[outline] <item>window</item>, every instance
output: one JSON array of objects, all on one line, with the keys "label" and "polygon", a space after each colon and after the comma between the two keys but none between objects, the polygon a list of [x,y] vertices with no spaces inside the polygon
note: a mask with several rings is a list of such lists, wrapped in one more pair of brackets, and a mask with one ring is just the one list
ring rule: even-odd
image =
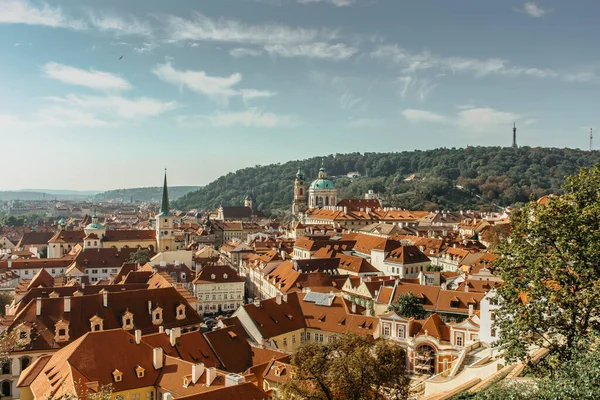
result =
[{"label": "window", "polygon": [[309,333],[311,332],[306,332],[306,341],[310,341],[311,334]]},{"label": "window", "polygon": [[491,332],[491,336],[494,337],[496,336],[496,329],[494,328],[492,328],[490,334]]},{"label": "window", "polygon": [[457,333],[456,336],[456,345],[459,346],[463,346],[463,334],[461,333]]},{"label": "window", "polygon": [[31,360],[29,357],[24,357],[20,359],[21,367],[21,371],[25,370],[30,364]]},{"label": "window", "polygon": [[5,375],[10,375],[11,373],[11,367],[10,360],[5,362],[2,365],[2,374]]},{"label": "window", "polygon": [[3,397],[10,397],[11,395],[11,386],[12,386],[10,381],[3,381],[2,384],[1,388],[1,392]]},{"label": "window", "polygon": [[284,337],[283,340],[283,346],[286,347],[287,347],[287,338]]},{"label": "window", "polygon": [[23,331],[19,333],[19,339],[27,339],[28,337],[28,333]]},{"label": "window", "polygon": [[135,370],[137,378],[143,378],[145,373],[145,372],[144,368],[138,365]]},{"label": "window", "polygon": [[147,400],[154,400],[154,391],[152,390],[153,391],[148,391],[146,397]]},{"label": "window", "polygon": [[295,344],[296,342],[296,335],[294,335],[296,334],[292,335],[292,344]]},{"label": "window", "polygon": [[140,394],[138,393],[135,393],[131,394],[131,400],[140,400]]},{"label": "window", "polygon": [[389,336],[390,334],[390,326],[387,324],[386,323],[383,327],[383,332],[384,336]]},{"label": "window", "polygon": [[222,296],[224,296],[224,300],[227,300],[227,294],[226,293]]},{"label": "window", "polygon": [[66,329],[62,328],[64,329],[59,329],[58,332],[58,336],[65,336],[66,334]]},{"label": "window", "polygon": [[405,338],[405,326],[403,325],[399,325],[397,330],[397,334],[399,338]]},{"label": "window", "polygon": [[496,315],[493,311],[491,314],[491,320],[494,321],[496,319]]},{"label": "window", "polygon": [[98,270],[97,269],[93,269],[92,272],[92,274],[98,274]]},{"label": "window", "polygon": [[111,273],[115,274],[116,273],[119,271],[116,269],[111,269]]},{"label": "window", "polygon": [[318,341],[322,343],[324,341],[324,337],[323,334],[318,334]]},{"label": "window", "polygon": [[54,274],[56,273],[55,269],[52,269],[51,273]]}]

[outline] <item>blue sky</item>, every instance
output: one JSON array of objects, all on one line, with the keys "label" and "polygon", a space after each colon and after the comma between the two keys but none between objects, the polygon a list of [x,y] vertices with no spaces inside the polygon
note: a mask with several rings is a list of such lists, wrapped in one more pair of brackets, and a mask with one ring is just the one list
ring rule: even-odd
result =
[{"label": "blue sky", "polygon": [[510,145],[512,122],[517,121],[519,145],[588,148],[589,127],[599,126],[600,61],[598,51],[600,4],[597,0],[560,1],[300,0],[104,0],[67,0],[47,2],[15,0],[0,0],[0,134],[3,150],[0,164],[4,173],[0,188],[104,189],[161,185],[163,167],[168,166],[170,185],[203,185],[223,174],[243,167],[353,151],[396,151],[472,145]]}]

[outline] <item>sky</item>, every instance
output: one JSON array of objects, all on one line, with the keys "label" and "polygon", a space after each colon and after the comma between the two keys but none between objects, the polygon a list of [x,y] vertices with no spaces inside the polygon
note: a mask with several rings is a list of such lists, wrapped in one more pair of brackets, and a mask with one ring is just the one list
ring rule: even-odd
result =
[{"label": "sky", "polygon": [[169,185],[204,185],[222,175],[243,168],[336,153],[399,151],[473,145],[511,145],[513,121],[518,127],[518,145],[589,148],[589,127],[599,127],[600,59],[598,49],[600,3],[596,0],[561,1],[371,0],[69,0],[52,1],[0,0],[0,171],[0,190],[31,188],[97,190],[161,185],[164,167],[168,167]]}]

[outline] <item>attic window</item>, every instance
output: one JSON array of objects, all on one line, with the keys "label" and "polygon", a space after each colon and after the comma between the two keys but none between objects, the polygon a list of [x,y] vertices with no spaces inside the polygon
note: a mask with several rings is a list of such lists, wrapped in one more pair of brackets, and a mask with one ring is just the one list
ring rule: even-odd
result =
[{"label": "attic window", "polygon": [[115,369],[112,373],[114,381],[117,382],[121,382],[122,380],[122,372],[117,369]]},{"label": "attic window", "polygon": [[163,312],[162,308],[158,307],[152,311],[152,323],[155,325],[161,325],[163,321]]},{"label": "attic window", "polygon": [[145,369],[142,367],[138,365],[137,366],[135,369],[136,374],[137,378],[143,378],[145,373]]},{"label": "attic window", "polygon": [[223,275],[224,280],[225,279],[229,278],[228,277],[228,276],[225,272]]},{"label": "attic window", "polygon": [[96,315],[91,318],[90,317],[91,330],[92,332],[101,331],[103,330],[103,319]]},{"label": "attic window", "polygon": [[185,306],[184,304],[180,304],[176,309],[176,318],[177,320],[181,320],[186,318],[185,310]]},{"label": "attic window", "polygon": [[122,325],[123,329],[128,330],[130,330],[134,328],[133,321],[133,314],[127,310],[123,315],[122,320]]},{"label": "attic window", "polygon": [[216,279],[216,275],[215,274],[211,274],[211,278],[212,280]]},{"label": "attic window", "polygon": [[450,307],[453,308],[458,308],[459,306],[459,299],[456,297],[455,297],[450,300]]}]

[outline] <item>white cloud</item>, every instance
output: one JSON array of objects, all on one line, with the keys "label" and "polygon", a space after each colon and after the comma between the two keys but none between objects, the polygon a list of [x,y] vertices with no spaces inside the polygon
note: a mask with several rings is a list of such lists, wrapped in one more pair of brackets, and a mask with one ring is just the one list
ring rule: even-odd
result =
[{"label": "white cloud", "polygon": [[373,129],[382,127],[385,124],[385,120],[381,119],[367,118],[359,118],[361,119],[356,119],[349,121],[347,125],[352,128],[368,128]]},{"label": "white cloud", "polygon": [[456,115],[449,117],[428,110],[406,109],[402,113],[407,120],[414,123],[431,123],[442,124],[454,127],[462,132],[466,131],[479,134],[488,134],[492,132],[496,132],[499,128],[503,129],[507,126],[512,125],[513,122],[521,120],[525,126],[531,125],[535,123],[535,119],[530,118],[523,120],[521,116],[511,112],[502,111],[487,107],[480,107],[478,108],[463,108],[458,111]]},{"label": "white cloud", "polygon": [[547,12],[536,4],[536,3],[532,1],[528,1],[524,4],[523,11],[526,13],[531,16],[535,18],[539,18],[545,15]]},{"label": "white cloud", "polygon": [[152,29],[150,25],[147,21],[143,21],[133,16],[121,16],[112,14],[100,13],[89,13],[89,21],[92,26],[104,32],[112,32],[121,35],[148,36],[152,35]]},{"label": "white cloud", "polygon": [[85,22],[71,18],[64,14],[59,6],[53,7],[45,3],[40,6],[36,6],[25,0],[0,0],[0,23],[17,24],[38,25],[59,28],[67,28],[80,30],[86,28]]},{"label": "white cloud", "polygon": [[259,49],[245,48],[235,48],[231,50],[230,49],[229,54],[235,58],[239,58],[247,56],[259,56],[263,54],[264,53],[263,51]]},{"label": "white cloud", "polygon": [[25,117],[5,114],[0,114],[0,128],[5,129],[22,129],[59,127],[64,128],[73,126],[82,127],[104,127],[118,125],[114,122],[110,122],[99,118],[92,113],[67,107],[57,106],[48,106],[40,109],[30,116]]},{"label": "white cloud", "polygon": [[173,101],[166,102],[146,97],[129,98],[114,95],[106,96],[68,94],[66,97],[52,97],[48,99],[60,104],[80,109],[89,110],[102,114],[114,115],[128,119],[139,119],[156,116],[172,110],[178,107],[177,102]]},{"label": "white cloud", "polygon": [[459,128],[467,129],[479,133],[486,133],[495,128],[508,125],[519,119],[519,116],[510,112],[499,111],[491,108],[473,108],[460,111],[457,116],[456,123]]},{"label": "white cloud", "polygon": [[158,65],[152,72],[164,81],[180,87],[185,87],[195,92],[204,94],[211,99],[221,104],[227,104],[230,97],[237,96],[241,96],[244,101],[262,97],[271,97],[275,95],[275,92],[265,91],[250,89],[235,89],[234,86],[241,82],[243,76],[239,73],[235,73],[225,77],[211,76],[207,75],[204,71],[184,70],[176,70],[169,61],[167,63]]},{"label": "white cloud", "polygon": [[337,7],[342,7],[351,5],[355,2],[352,0],[297,0],[298,3],[305,4],[316,3],[320,2],[329,3]]},{"label": "white cloud", "polygon": [[437,85],[433,83],[431,79],[423,78],[419,78],[415,76],[402,76],[397,79],[401,89],[400,92],[400,96],[404,99],[409,95],[407,94],[412,94],[416,97],[423,103],[432,92],[433,92]]},{"label": "white cloud", "polygon": [[44,65],[42,68],[46,77],[60,81],[69,84],[83,86],[97,90],[128,90],[132,86],[124,79],[108,72],[97,71],[90,69],[89,71],[53,62]]},{"label": "white cloud", "polygon": [[280,24],[251,25],[235,20],[221,18],[213,19],[199,13],[195,13],[191,19],[187,19],[169,15],[166,20],[166,29],[172,41],[207,41],[250,44],[257,45],[307,43],[322,40],[330,40],[337,39],[339,35],[336,31],[300,28],[295,28]]},{"label": "white cloud", "polygon": [[145,42],[138,46],[134,46],[133,51],[139,54],[148,53],[152,53],[158,46],[159,48],[158,44],[154,43],[149,43]]},{"label": "white cloud", "polygon": [[298,57],[321,59],[343,60],[352,56],[358,52],[358,49],[341,43],[332,44],[320,42],[313,42],[315,43],[297,44],[279,44],[267,45],[263,48],[270,54],[287,58]]},{"label": "white cloud", "polygon": [[267,128],[290,127],[296,125],[294,118],[290,116],[261,111],[256,108],[249,108],[248,110],[237,112],[221,112],[219,111],[212,115],[180,116],[176,118],[179,125],[184,127],[203,126],[209,126],[219,128],[227,128],[236,126],[240,126],[248,128]]},{"label": "white cloud", "polygon": [[408,120],[415,123],[426,122],[443,123],[447,123],[448,119],[444,116],[430,111],[425,110],[413,109],[407,109],[402,111],[403,116]]},{"label": "white cloud", "polygon": [[415,53],[402,48],[396,45],[380,45],[370,54],[374,58],[387,61],[402,68],[402,73],[409,74],[419,71],[434,69],[444,72],[461,73],[469,73],[478,78],[493,75],[511,77],[528,77],[540,79],[561,79],[567,81],[585,82],[597,79],[597,75],[593,72],[573,73],[560,73],[551,69],[511,65],[509,61],[498,58],[481,59],[460,57],[445,57],[426,52]]},{"label": "white cloud", "polygon": [[340,95],[339,100],[339,105],[342,110],[351,111],[365,111],[368,106],[368,103],[364,101],[364,99],[349,92],[350,91],[346,91]]}]

